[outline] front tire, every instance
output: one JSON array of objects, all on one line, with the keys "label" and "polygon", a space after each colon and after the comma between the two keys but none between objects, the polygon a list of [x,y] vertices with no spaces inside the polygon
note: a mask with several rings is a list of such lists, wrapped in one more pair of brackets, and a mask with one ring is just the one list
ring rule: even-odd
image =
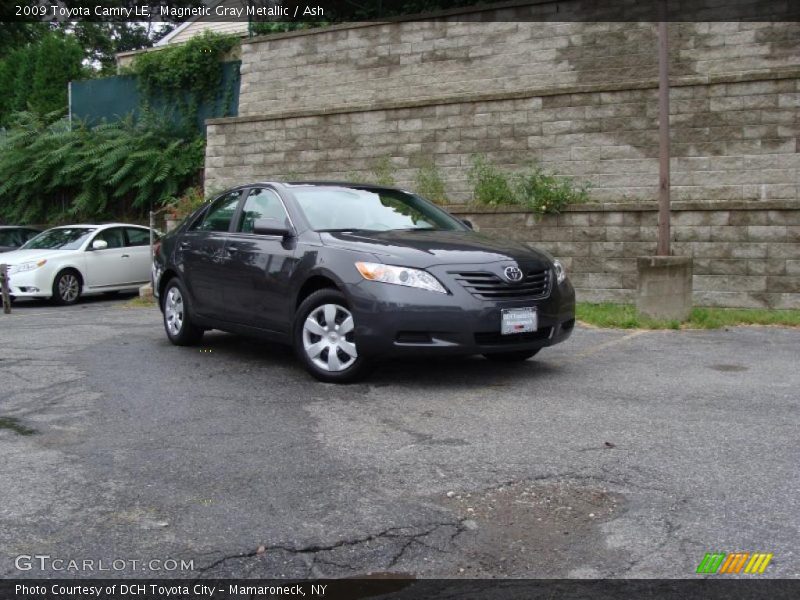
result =
[{"label": "front tire", "polygon": [[532,350],[524,350],[493,353],[484,354],[485,358],[494,362],[502,362],[506,363],[521,362],[526,360],[536,355],[540,349],[536,349]]},{"label": "front tire", "polygon": [[205,330],[195,325],[185,289],[179,279],[173,278],[168,283],[164,290],[163,299],[163,318],[165,330],[168,338],[173,344],[180,346],[190,346],[199,343]]},{"label": "front tire", "polygon": [[334,289],[322,289],[311,294],[302,302],[296,314],[293,339],[296,353],[306,368],[314,377],[323,382],[342,383],[355,381],[364,375],[370,362],[358,352],[355,336],[356,325],[345,295]]},{"label": "front tire", "polygon": [[73,269],[65,269],[57,274],[53,284],[52,293],[52,299],[55,304],[62,305],[72,305],[78,302],[82,289],[82,281],[79,273]]}]

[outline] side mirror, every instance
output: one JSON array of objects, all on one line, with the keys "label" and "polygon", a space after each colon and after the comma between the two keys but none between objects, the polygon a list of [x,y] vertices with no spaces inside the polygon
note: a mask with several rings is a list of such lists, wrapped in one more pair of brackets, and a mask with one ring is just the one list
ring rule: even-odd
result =
[{"label": "side mirror", "polygon": [[466,219],[462,219],[463,224],[467,226],[470,230],[474,230],[474,226],[472,222],[470,220]]},{"label": "side mirror", "polygon": [[253,233],[260,235],[268,235],[286,237],[291,234],[291,229],[284,223],[274,218],[263,218],[261,219],[255,219],[253,226]]},{"label": "side mirror", "polygon": [[92,244],[92,250],[101,250],[105,249],[109,246],[108,245],[107,241],[103,240],[94,240]]}]

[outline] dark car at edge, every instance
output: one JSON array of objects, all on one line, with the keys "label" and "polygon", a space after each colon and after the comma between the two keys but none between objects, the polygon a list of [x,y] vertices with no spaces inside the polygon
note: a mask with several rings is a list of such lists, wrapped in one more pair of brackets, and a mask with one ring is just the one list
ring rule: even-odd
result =
[{"label": "dark car at edge", "polygon": [[526,360],[545,347],[567,340],[574,326],[575,294],[561,263],[548,254],[523,244],[482,235],[444,210],[412,193],[380,186],[323,182],[299,183],[265,182],[233,187],[199,209],[157,244],[154,262],[154,285],[168,338],[176,345],[197,344],[206,330],[215,329],[291,344],[309,372],[322,381],[343,382],[359,378],[374,361],[402,356],[483,354],[488,359],[507,362]]}]

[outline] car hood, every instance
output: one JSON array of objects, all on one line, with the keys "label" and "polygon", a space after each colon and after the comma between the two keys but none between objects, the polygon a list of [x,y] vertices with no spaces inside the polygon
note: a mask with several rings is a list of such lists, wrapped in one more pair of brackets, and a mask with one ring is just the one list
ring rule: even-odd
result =
[{"label": "car hood", "polygon": [[478,264],[502,261],[508,261],[520,263],[549,263],[550,259],[547,255],[524,244],[508,240],[501,240],[472,231],[421,231],[352,232],[321,233],[322,241],[326,246],[373,254],[390,263],[406,266],[424,268],[441,265],[462,264]]},{"label": "car hood", "polygon": [[15,265],[35,260],[46,259],[57,256],[62,257],[78,251],[72,250],[45,250],[31,249],[29,250],[16,250],[4,253],[0,262],[10,265]]}]

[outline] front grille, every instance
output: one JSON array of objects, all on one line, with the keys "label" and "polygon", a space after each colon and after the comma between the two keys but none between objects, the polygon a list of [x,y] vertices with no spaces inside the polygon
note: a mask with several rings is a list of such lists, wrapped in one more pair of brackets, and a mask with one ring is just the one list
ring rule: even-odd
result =
[{"label": "front grille", "polygon": [[478,345],[508,345],[528,343],[541,340],[549,339],[552,329],[551,327],[545,327],[534,332],[530,332],[506,335],[494,332],[486,333],[475,333],[475,340]]},{"label": "front grille", "polygon": [[547,296],[550,291],[550,269],[543,270],[532,270],[527,272],[525,278],[520,283],[510,283],[503,280],[499,276],[489,272],[456,272],[452,273],[456,280],[468,291],[477,298],[489,300],[498,300],[537,299]]}]

